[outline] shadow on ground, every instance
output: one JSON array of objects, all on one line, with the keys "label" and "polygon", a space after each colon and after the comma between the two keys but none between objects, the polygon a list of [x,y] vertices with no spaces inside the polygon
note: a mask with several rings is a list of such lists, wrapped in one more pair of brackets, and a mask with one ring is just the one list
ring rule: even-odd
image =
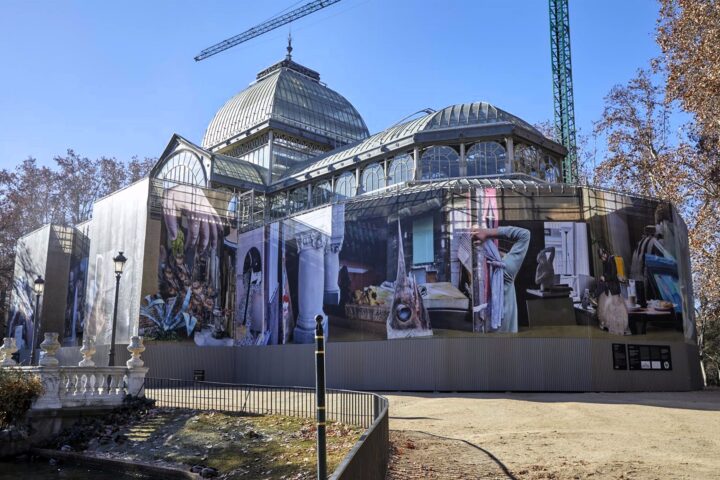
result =
[{"label": "shadow on ground", "polygon": [[[576,392],[572,393],[564,392],[492,392],[474,393],[452,392],[383,392],[379,394],[397,397],[406,397],[436,399],[457,399],[464,398],[468,399],[507,400],[526,402],[557,403],[577,403],[619,405],[637,405],[664,408],[685,409],[703,411],[720,411],[720,388],[709,388],[701,391],[681,392],[596,392]],[[396,417],[390,416],[395,419],[421,419],[424,417]]]},{"label": "shadow on ground", "polygon": [[408,430],[400,431],[393,430],[390,435],[391,443],[391,455],[386,480],[437,479],[447,479],[460,480],[484,478],[491,479],[516,479],[514,475],[498,458],[489,451],[468,441],[441,436],[425,432]]}]

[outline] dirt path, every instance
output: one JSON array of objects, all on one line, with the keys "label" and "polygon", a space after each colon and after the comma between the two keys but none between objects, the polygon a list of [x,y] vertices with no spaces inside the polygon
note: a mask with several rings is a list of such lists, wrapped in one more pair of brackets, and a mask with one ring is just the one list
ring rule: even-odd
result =
[{"label": "dirt path", "polygon": [[464,479],[475,478],[561,479],[588,478],[657,479],[675,478],[682,479],[720,478],[720,390],[682,393],[554,394],[389,394],[393,450],[388,479],[442,478]]}]

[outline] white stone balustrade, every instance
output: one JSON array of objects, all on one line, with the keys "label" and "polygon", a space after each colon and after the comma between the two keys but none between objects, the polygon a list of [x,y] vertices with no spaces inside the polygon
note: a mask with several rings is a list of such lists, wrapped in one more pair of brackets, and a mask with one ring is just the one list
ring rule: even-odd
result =
[{"label": "white stone balustrade", "polygon": [[127,349],[131,354],[131,358],[126,362],[127,370],[127,395],[144,397],[144,381],[148,368],[144,366],[144,362],[140,357],[141,353],[145,351],[145,347],[143,343],[143,337],[132,336]]},{"label": "white stone balustrade", "polygon": [[83,360],[79,362],[78,366],[83,367],[91,367],[96,366],[92,358],[96,351],[95,342],[94,338],[88,335],[83,337],[83,343],[80,352],[83,356]]},{"label": "white stone balustrade", "polygon": [[12,355],[19,350],[18,349],[16,343],[16,339],[12,337],[5,337],[3,340],[3,344],[0,348],[0,366],[16,366],[17,362],[12,359]]},{"label": "white stone balustrade", "polygon": [[121,367],[59,367],[59,386],[58,390],[61,406],[66,407],[120,405],[127,394],[127,368]]},{"label": "white stone balustrade", "polygon": [[[38,375],[45,391],[32,405],[32,410],[41,410],[80,407],[113,407],[121,404],[127,395],[144,396],[144,381],[148,368],[143,366],[144,362],[140,359],[140,355],[145,349],[141,337],[133,337],[128,348],[132,355],[126,366],[108,367],[97,367],[91,358],[95,351],[94,343],[84,343],[82,351],[84,358],[78,366],[59,366],[55,355],[60,347],[55,333],[46,333],[44,341],[40,346],[43,351],[39,366],[19,367],[3,362],[1,366],[20,369],[23,373]],[[14,339],[5,338],[0,353],[6,358],[18,349],[14,345]]]}]

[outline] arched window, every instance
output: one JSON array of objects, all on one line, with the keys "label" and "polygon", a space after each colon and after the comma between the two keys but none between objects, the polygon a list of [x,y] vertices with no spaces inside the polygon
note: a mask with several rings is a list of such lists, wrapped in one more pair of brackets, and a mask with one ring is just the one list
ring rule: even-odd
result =
[{"label": "arched window", "polygon": [[335,190],[336,198],[341,199],[347,198],[354,197],[356,192],[356,182],[354,174],[350,172],[345,172],[336,179],[335,184]]},{"label": "arched window", "polygon": [[292,212],[297,212],[308,208],[308,190],[306,186],[305,186],[294,189],[290,192],[289,197],[289,210]]},{"label": "arched window", "polygon": [[312,191],[312,206],[319,206],[330,202],[332,195],[332,190],[330,182],[324,181],[313,186]]},{"label": "arched window", "polygon": [[361,176],[362,193],[370,192],[385,187],[385,178],[383,168],[380,164],[371,164],[364,169]]},{"label": "arched window", "polygon": [[546,181],[552,183],[558,183],[562,182],[560,163],[558,159],[546,153],[543,157],[543,161],[540,166],[540,177]]},{"label": "arched window", "polygon": [[170,157],[165,161],[155,177],[164,181],[164,187],[169,188],[172,184],[179,183],[205,187],[207,183],[205,171],[200,158],[192,152],[188,150],[181,150]]},{"label": "arched window", "polygon": [[453,148],[446,146],[433,146],[426,149],[421,158],[421,165],[422,179],[450,178],[459,176],[459,155]]},{"label": "arched window", "polygon": [[521,144],[516,146],[514,151],[515,159],[514,172],[527,174],[531,176],[541,178],[540,170],[541,156],[540,151],[535,147]]},{"label": "arched window", "polygon": [[506,173],[506,152],[502,145],[496,142],[481,142],[475,144],[468,150],[466,155],[467,163],[467,175],[472,176],[493,175]]},{"label": "arched window", "polygon": [[391,161],[388,172],[388,185],[393,185],[410,181],[414,179],[414,165],[413,158],[407,154],[403,154],[396,157]]}]

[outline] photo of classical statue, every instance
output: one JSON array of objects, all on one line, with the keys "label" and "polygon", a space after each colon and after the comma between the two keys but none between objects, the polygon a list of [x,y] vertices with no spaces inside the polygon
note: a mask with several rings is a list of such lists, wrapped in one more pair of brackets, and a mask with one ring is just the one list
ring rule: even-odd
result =
[{"label": "photo of classical statue", "polygon": [[[530,238],[530,231],[521,227],[507,226],[488,229],[474,225],[471,231],[472,241],[480,243],[484,251],[486,259],[490,267],[490,294],[488,298],[488,305],[483,306],[490,310],[490,327],[487,331],[506,333],[516,333],[518,329],[518,320],[516,295],[514,281],[521,267],[529,246]],[[512,242],[512,246],[508,252],[501,256],[500,252],[492,239],[503,239]]]},{"label": "photo of classical statue", "polygon": [[547,247],[540,251],[536,257],[537,265],[535,279],[535,283],[540,286],[540,291],[550,290],[555,282],[555,273],[553,263],[555,256],[555,247]]}]

